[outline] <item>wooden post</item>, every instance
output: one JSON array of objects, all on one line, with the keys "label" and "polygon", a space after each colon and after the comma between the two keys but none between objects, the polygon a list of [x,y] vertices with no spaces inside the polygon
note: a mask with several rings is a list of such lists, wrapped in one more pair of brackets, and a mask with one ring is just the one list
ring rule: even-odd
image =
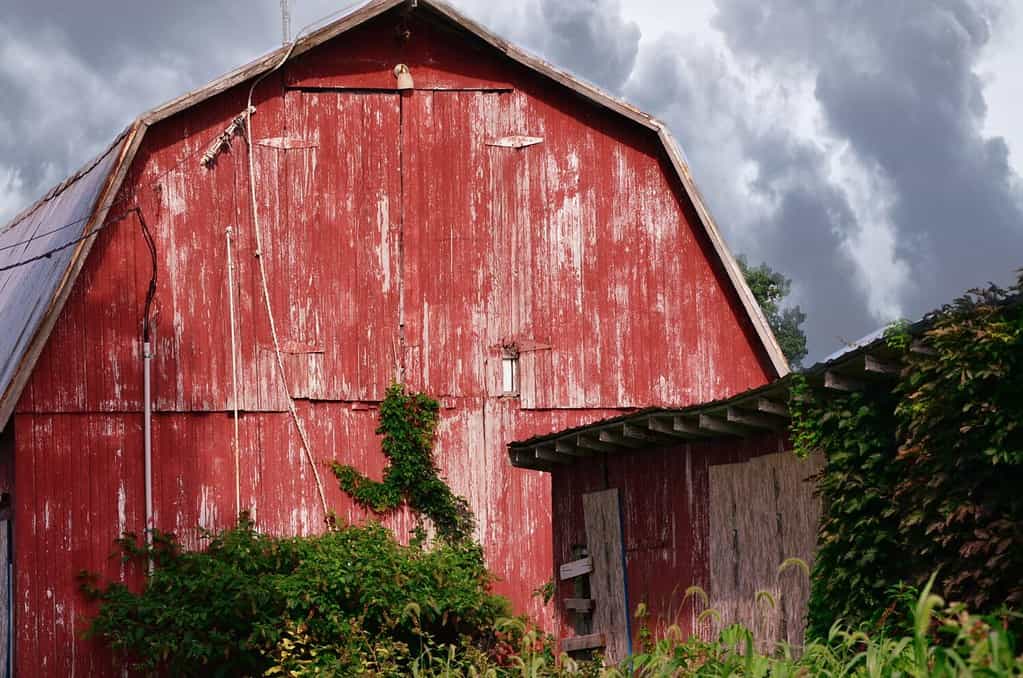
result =
[{"label": "wooden post", "polygon": [[605,643],[605,655],[609,664],[616,664],[631,653],[631,630],[629,624],[629,604],[626,585],[626,560],[623,542],[618,488],[586,494],[582,498],[588,551],[592,560],[592,571],[590,575],[590,591],[594,606],[593,617],[593,626],[595,633],[603,634]]}]

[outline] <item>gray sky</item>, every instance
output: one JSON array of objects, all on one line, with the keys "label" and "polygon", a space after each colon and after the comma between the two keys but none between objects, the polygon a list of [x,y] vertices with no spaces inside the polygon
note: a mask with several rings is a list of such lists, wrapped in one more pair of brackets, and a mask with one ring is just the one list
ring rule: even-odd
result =
[{"label": "gray sky", "polygon": [[[523,0],[516,3],[458,0],[453,4],[505,36],[666,120],[688,154],[695,176],[734,252],[768,263],[793,279],[793,298],[806,311],[811,361],[897,317],[915,318],[975,285],[1010,282],[1023,256],[1023,78],[1023,3],[994,0],[675,0]],[[178,0],[172,3],[135,0],[9,0],[0,22],[0,223],[95,154],[136,115],[275,47],[280,41],[279,0]],[[293,0],[294,30],[343,8],[350,0]]]}]

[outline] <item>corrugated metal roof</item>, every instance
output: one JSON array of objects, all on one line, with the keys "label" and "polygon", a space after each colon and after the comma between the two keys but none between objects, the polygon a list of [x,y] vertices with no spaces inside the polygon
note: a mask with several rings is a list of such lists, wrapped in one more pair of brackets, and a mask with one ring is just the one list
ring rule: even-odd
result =
[{"label": "corrugated metal roof", "polygon": [[830,363],[840,358],[848,353],[855,351],[861,348],[872,344],[883,337],[889,326],[883,326],[871,332],[857,340],[840,348],[822,359],[818,365]]},{"label": "corrugated metal roof", "polygon": [[[109,149],[0,230],[0,393],[7,393],[28,349],[69,270],[78,249],[75,245],[93,224],[92,218],[104,187],[118,160],[124,140],[123,135]],[[0,430],[5,426],[5,421],[0,419]]]}]

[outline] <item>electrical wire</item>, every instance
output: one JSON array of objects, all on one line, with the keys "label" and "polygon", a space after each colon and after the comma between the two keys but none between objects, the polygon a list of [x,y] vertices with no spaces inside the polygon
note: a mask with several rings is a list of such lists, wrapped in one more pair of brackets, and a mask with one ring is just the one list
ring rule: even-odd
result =
[{"label": "electrical wire", "polygon": [[157,289],[158,277],[157,252],[154,240],[140,208],[137,207],[130,211],[136,213],[139,219],[145,241],[151,257],[151,276],[144,303],[143,324],[142,334],[144,343],[149,343],[151,339],[151,309]]},{"label": "electrical wire", "polygon": [[[55,254],[71,247],[96,235],[105,229],[119,222],[131,214],[138,212],[141,220],[141,211],[137,207],[118,215],[104,224],[96,227],[86,234],[30,258],[0,267],[0,273],[4,272],[51,257]],[[155,253],[150,235],[148,235],[148,229],[143,225],[144,230],[151,253]],[[155,275],[155,258],[154,260],[154,277]],[[65,228],[73,224],[67,224]]]},{"label": "electrical wire", "polygon": [[95,229],[87,234],[68,242],[61,246],[48,250],[48,251],[32,257],[6,266],[0,266],[0,273],[6,272],[25,265],[30,264],[43,259],[49,258],[54,254],[69,248],[97,234],[103,227]]},{"label": "electrical wire", "polygon": [[[0,273],[8,271],[49,257],[82,241],[87,239],[139,209],[136,207],[121,214],[76,239],[33,257],[0,267]],[[77,225],[89,220],[95,213],[90,214],[52,229],[49,231],[15,243],[11,243],[0,247],[0,251],[10,250],[20,246],[29,244],[38,239]],[[159,175],[151,182],[143,188],[156,188],[166,176],[191,159],[190,155],[183,158]],[[135,200],[137,193],[133,192],[111,203],[108,209]],[[25,219],[21,219],[15,223],[10,224],[2,233],[8,233]]]},{"label": "electrical wire", "polygon": [[0,252],[14,249],[21,246],[30,244],[37,240],[56,233],[66,229],[80,224],[88,220],[91,215],[87,215],[68,223],[45,232],[33,235],[32,237],[21,241],[5,245],[0,247]]}]

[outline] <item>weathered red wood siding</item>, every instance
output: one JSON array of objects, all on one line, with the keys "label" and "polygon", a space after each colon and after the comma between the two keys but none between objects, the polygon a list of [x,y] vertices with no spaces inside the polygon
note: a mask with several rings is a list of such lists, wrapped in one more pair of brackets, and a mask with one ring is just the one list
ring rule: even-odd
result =
[{"label": "weathered red wood siding", "polygon": [[[709,467],[721,464],[734,464],[790,448],[783,437],[769,433],[750,437],[692,443],[620,454],[597,454],[585,462],[553,470],[553,526],[555,563],[564,563],[575,559],[574,547],[586,547],[582,494],[618,487],[622,510],[623,537],[626,554],[626,583],[631,615],[641,602],[647,606],[649,627],[658,632],[676,623],[684,634],[700,632],[695,620],[704,607],[693,597],[683,605],[686,588],[696,585],[711,593],[709,563]],[[559,582],[553,605],[559,618],[561,637],[573,635],[573,616],[561,607],[560,601],[573,595],[573,581]],[[638,641],[639,625],[633,624],[633,635]]]},{"label": "weathered red wood siding", "polygon": [[[453,487],[471,501],[490,563],[518,608],[552,621],[529,593],[552,576],[550,478],[510,467],[505,443],[654,403],[686,404],[729,395],[765,382],[772,372],[665,159],[655,136],[498,57],[464,35],[411,16],[407,44],[394,37],[401,16],[395,12],[306,54],[263,82],[256,95],[253,134],[264,261],[290,382],[337,515],[355,522],[369,517],[341,495],[324,464],[336,458],[379,475],[385,463],[374,435],[377,402],[396,377],[440,397],[444,406],[437,455]],[[196,529],[228,526],[234,519],[232,390],[225,230],[234,228],[241,421],[241,503],[265,530],[286,535],[321,531],[324,519],[278,376],[255,259],[245,138],[238,136],[210,169],[199,165],[203,152],[245,105],[246,85],[227,92],[150,128],[111,215],[138,205],[157,239],[159,278],[155,312],[154,444],[156,524],[196,544]],[[73,573],[85,569],[121,576],[107,556],[120,530],[142,530],[141,355],[139,328],[150,260],[134,215],[101,233],[18,407],[16,473],[18,646],[22,676],[37,662],[43,675],[103,673],[94,647],[77,636],[88,610],[76,590]],[[500,348],[508,343],[521,348],[521,398],[500,397]],[[543,143],[521,150],[486,145],[507,134],[543,137]],[[391,71],[396,62],[409,64],[418,90],[399,95]],[[410,521],[400,514],[384,521],[403,532]]]}]

